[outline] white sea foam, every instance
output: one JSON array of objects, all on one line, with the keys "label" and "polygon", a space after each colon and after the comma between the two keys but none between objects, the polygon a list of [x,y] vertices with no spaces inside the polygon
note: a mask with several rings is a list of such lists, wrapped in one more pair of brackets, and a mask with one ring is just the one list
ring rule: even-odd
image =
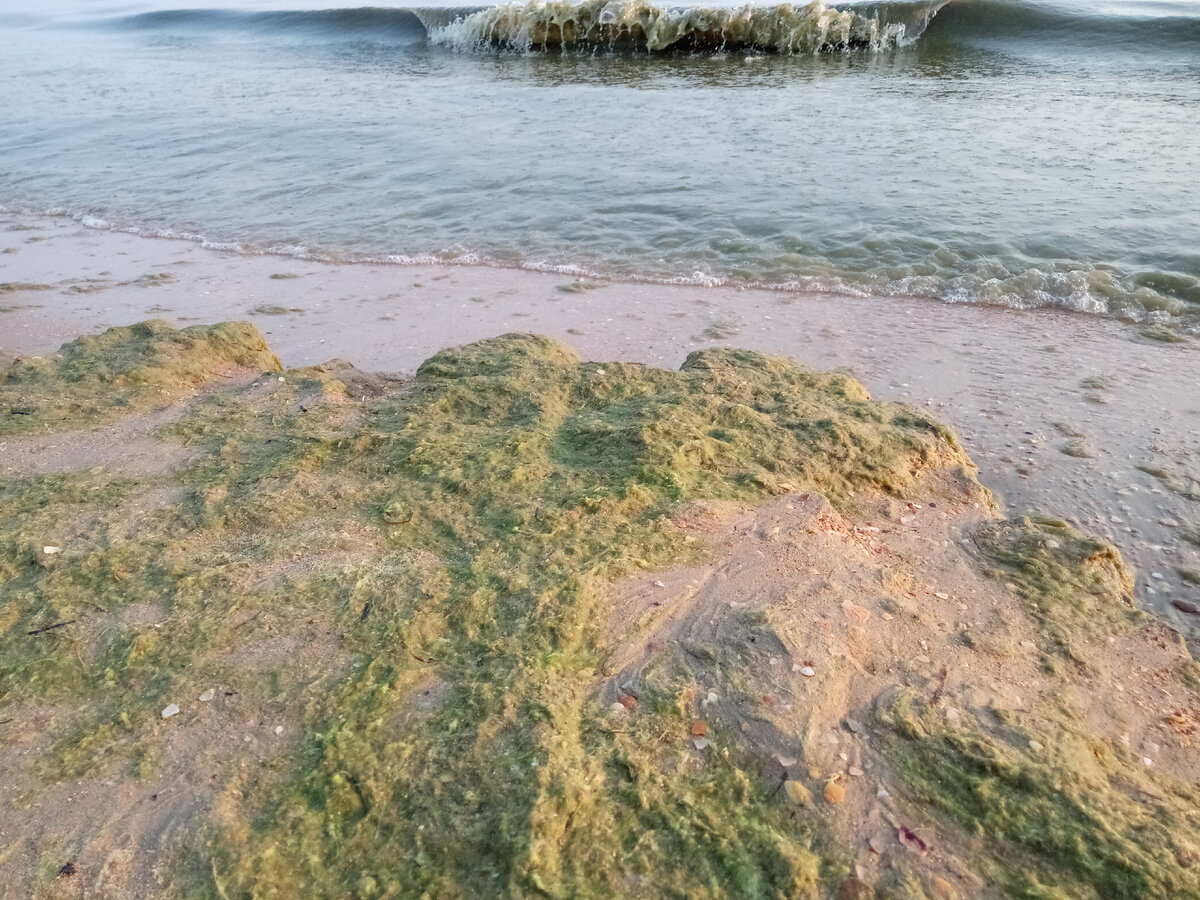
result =
[{"label": "white sea foam", "polygon": [[[362,255],[299,244],[257,244],[178,229],[145,226],[103,218],[87,213],[73,213],[61,207],[38,210],[8,204],[0,206],[1,213],[29,216],[45,215],[69,218],[86,227],[144,237],[188,241],[209,249],[239,254],[283,256],[323,263],[413,266],[448,266],[512,268],[571,277],[709,289],[727,286],[789,294],[829,294],[860,298],[923,298],[956,304],[973,304],[1022,310],[1048,308],[1118,318],[1131,323],[1169,324],[1187,332],[1200,333],[1200,318],[1188,302],[1123,277],[1107,266],[1064,269],[1031,266],[999,277],[949,270],[941,274],[911,275],[887,278],[881,275],[830,272],[779,279],[734,278],[728,275],[696,270],[688,274],[644,273],[541,259],[505,260],[456,246],[432,253]],[[993,260],[987,268],[1000,267],[999,260]]]},{"label": "white sea foam", "polygon": [[430,30],[430,41],[456,49],[507,48],[525,51],[548,47],[630,46],[651,51],[756,48],[787,54],[805,54],[853,48],[888,50],[916,39],[946,0],[940,0],[835,8],[817,0],[803,5],[745,6],[737,8],[703,7],[664,8],[639,0],[534,0],[526,4],[512,3],[484,9]]}]

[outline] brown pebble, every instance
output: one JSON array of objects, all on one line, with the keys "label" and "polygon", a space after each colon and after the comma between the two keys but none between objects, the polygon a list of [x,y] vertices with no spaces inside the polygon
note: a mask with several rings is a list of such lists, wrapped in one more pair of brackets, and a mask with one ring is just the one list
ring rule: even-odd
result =
[{"label": "brown pebble", "polygon": [[945,879],[939,877],[935,877],[932,883],[933,891],[936,897],[948,900],[956,896],[953,886]]},{"label": "brown pebble", "polygon": [[58,875],[61,877],[69,877],[75,875],[77,871],[76,867],[72,862],[68,862],[60,868]]},{"label": "brown pebble", "polygon": [[836,805],[842,803],[845,798],[845,789],[840,783],[830,781],[826,784],[824,790],[824,796],[826,801],[831,804]]},{"label": "brown pebble", "polygon": [[691,735],[697,737],[702,737],[707,735],[707,725],[704,721],[696,720],[691,727]]},{"label": "brown pebble", "polygon": [[1200,614],[1200,607],[1189,601],[1181,599],[1173,599],[1172,604],[1181,611],[1192,614]]}]

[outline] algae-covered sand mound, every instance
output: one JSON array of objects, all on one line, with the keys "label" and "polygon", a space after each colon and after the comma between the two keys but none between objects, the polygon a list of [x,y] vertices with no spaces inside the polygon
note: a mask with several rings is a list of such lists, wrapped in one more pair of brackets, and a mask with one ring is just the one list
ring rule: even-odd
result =
[{"label": "algae-covered sand mound", "polygon": [[[0,485],[0,768],[12,775],[0,801],[0,832],[24,835],[0,852],[0,896],[330,897],[639,896],[787,897],[921,895],[1109,896],[1135,882],[1144,896],[1185,896],[1197,889],[1186,840],[1166,851],[1155,843],[1195,817],[1196,802],[1178,777],[1167,786],[1117,753],[1076,771],[1072,757],[1003,782],[980,759],[1005,760],[1010,735],[961,699],[957,739],[936,710],[967,683],[968,656],[981,672],[1030,643],[1017,671],[1043,687],[1004,728],[1060,727],[1101,746],[1088,716],[1051,700],[1056,686],[1096,674],[1096,647],[1143,646],[1145,622],[1086,572],[1116,551],[1057,538],[1053,565],[1019,566],[1047,544],[1022,545],[1031,523],[1000,525],[953,435],[915,410],[872,401],[856,381],[742,350],[697,351],[675,372],[622,363],[587,363],[551,339],[514,334],[435,354],[408,383],[361,374],[345,363],[276,373],[277,362],[250,325],[183,330],[150,322],[65,346],[59,360],[13,367],[2,388],[10,411],[28,402],[44,427],[136,416],[169,398],[188,398],[155,440],[186,448],[174,469],[45,471]],[[932,561],[956,568],[962,600],[913,601]],[[1194,703],[1186,657],[1160,639],[1161,682]],[[1068,618],[1039,606],[1039,591],[1083,613],[1101,606],[1104,629],[1075,633]],[[1002,639],[938,623],[1005,612]],[[270,370],[271,376],[191,390],[227,365]],[[937,850],[895,837],[919,820],[921,830],[943,829]],[[999,815],[988,796],[1043,808],[1036,816]],[[765,505],[778,525],[722,526]],[[896,818],[889,846],[872,844],[865,827]],[[933,673],[898,666],[911,639]],[[681,572],[707,572],[705,587],[674,588]],[[728,573],[758,579],[729,594]],[[1119,865],[1144,873],[1138,882],[1112,874]]]},{"label": "algae-covered sand mound", "polygon": [[0,436],[44,428],[76,428],[108,419],[115,413],[137,411],[168,403],[200,383],[226,375],[238,367],[265,370],[282,367],[259,332],[250,324],[229,322],[213,326],[194,326],[180,330],[162,320],[151,320],[131,326],[110,329],[99,335],[84,337],[63,346],[56,355],[15,360],[0,375]]}]

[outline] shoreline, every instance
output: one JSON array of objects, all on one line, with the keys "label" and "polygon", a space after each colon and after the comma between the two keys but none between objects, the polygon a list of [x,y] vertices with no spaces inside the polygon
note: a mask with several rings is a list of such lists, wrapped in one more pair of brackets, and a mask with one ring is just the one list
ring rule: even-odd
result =
[{"label": "shoreline", "polygon": [[0,214],[0,259],[0,309],[0,352],[8,357],[49,352],[76,336],[156,317],[181,325],[232,319],[254,322],[289,366],[313,365],[338,356],[361,368],[409,374],[437,350],[508,332],[544,333],[574,346],[585,359],[619,359],[675,368],[692,349],[728,345],[791,357],[809,367],[850,371],[878,398],[924,407],[955,429],[980,468],[980,479],[1014,512],[1027,508],[1065,517],[1115,543],[1136,571],[1138,601],[1195,641],[1200,632],[1200,617],[1178,610],[1172,600],[1200,602],[1200,591],[1176,571],[1200,568],[1200,550],[1179,535],[1200,517],[1195,502],[1177,492],[1200,457],[1200,408],[1188,386],[1200,383],[1200,357],[1194,344],[1160,344],[1122,323],[1074,313],[947,305],[937,301],[789,294],[769,290],[599,281],[525,270],[445,265],[340,265],[283,257],[235,255],[188,242],[89,229],[74,221]]}]

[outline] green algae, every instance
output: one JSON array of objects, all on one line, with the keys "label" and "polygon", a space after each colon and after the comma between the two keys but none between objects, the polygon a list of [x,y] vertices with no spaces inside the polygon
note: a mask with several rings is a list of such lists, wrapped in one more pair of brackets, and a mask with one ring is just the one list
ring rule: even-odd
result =
[{"label": "green algae", "polygon": [[[735,757],[696,758],[685,744],[688,718],[665,699],[646,696],[629,722],[616,728],[592,699],[599,662],[596,605],[603,582],[634,569],[664,566],[695,554],[662,524],[664,516],[693,496],[756,499],[790,487],[818,486],[841,499],[866,486],[903,491],[932,464],[969,464],[932,424],[913,412],[872,402],[851,378],[812,374],[792,363],[742,351],[705,351],[691,355],[679,373],[620,363],[580,363],[570,350],[547,339],[513,335],[436,354],[403,393],[372,403],[356,435],[337,446],[324,464],[358,486],[354,498],[391,547],[387,577],[363,571],[343,612],[365,665],[310,711],[310,737],[290,790],[255,802],[256,827],[228,825],[218,842],[218,878],[228,893],[285,896],[303,886],[313,896],[337,895],[352,883],[362,896],[542,893],[552,896],[805,896],[815,893],[820,861],[806,828],[791,822],[753,767]],[[250,461],[246,438],[260,426],[243,422],[237,438],[222,436],[221,460],[232,442],[255,474],[207,472],[205,482],[256,483],[286,455],[292,418],[273,416],[271,431],[278,446]],[[396,729],[390,723],[412,720],[413,685],[445,685],[438,706],[420,716],[421,729]],[[187,419],[179,426],[211,440],[220,431]],[[236,498],[239,517],[254,508],[254,498]]]},{"label": "green algae", "polygon": [[1019,517],[985,527],[974,535],[974,542],[995,577],[1003,579],[1020,596],[1041,623],[1055,653],[1077,660],[1076,644],[1118,633],[1141,621],[1143,615],[1133,606],[1133,577],[1115,547],[1103,541],[1080,532],[1058,519]]},{"label": "green algae", "polygon": [[223,323],[212,326],[194,326],[180,330],[160,319],[114,329],[65,344],[54,356],[14,361],[0,376],[0,436],[47,428],[78,428],[102,422],[122,413],[141,411],[169,403],[193,389],[198,384],[218,377],[237,367],[274,371],[282,367],[257,329],[245,323]]},{"label": "green algae", "polygon": [[[1194,786],[1151,774],[1138,758],[1088,735],[1063,709],[1016,714],[993,711],[986,720],[966,712],[953,725],[933,705],[906,688],[883,693],[876,703],[875,720],[886,730],[882,750],[911,799],[952,820],[966,832],[974,859],[1006,896],[1029,898],[1099,898],[1200,896],[1200,877],[1193,837],[1200,822],[1200,795]],[[1055,520],[1023,517],[986,526],[973,538],[993,576],[1004,580],[1021,598],[1050,640],[1046,667],[1056,672],[1055,657],[1064,656],[1086,669],[1079,651],[1089,642],[1131,630],[1145,620],[1132,606],[1132,578],[1115,548]]]},{"label": "green algae", "polygon": [[1057,720],[1029,716],[1023,721],[988,726],[971,716],[952,728],[938,710],[908,690],[883,695],[876,705],[875,720],[884,730],[882,750],[913,799],[956,822],[967,834],[975,861],[1005,896],[1021,898],[1167,898],[1200,896],[1200,873],[1195,836],[1200,828],[1200,795],[1194,786],[1150,775],[1143,765]]},{"label": "green algae", "polygon": [[15,282],[4,282],[0,284],[0,294],[22,292],[44,291],[53,290],[55,285],[37,283]]},{"label": "green algae", "polygon": [[[511,335],[435,354],[408,384],[380,381],[338,364],[302,370],[197,397],[163,433],[195,454],[173,473],[117,479],[98,473],[7,480],[0,493],[0,709],[35,701],[83,708],[56,727],[43,765],[49,777],[78,777],[115,767],[147,779],[161,766],[159,709],[225,683],[269,721],[286,721],[299,737],[253,767],[233,771],[200,839],[181,850],[169,895],[194,897],[607,896],[818,897],[846,881],[848,867],[824,838],[817,818],[793,806],[718,722],[704,751],[688,740],[699,687],[685,669],[655,672],[640,689],[635,710],[613,713],[599,699],[604,663],[603,586],[619,575],[696,560],[698,552],[665,519],[692,498],[759,500],[790,490],[820,490],[843,506],[864,489],[908,495],[930,468],[971,467],[951,433],[912,409],[873,402],[857,382],[744,350],[700,350],[677,372],[621,363],[584,363],[560,343],[526,335]],[[1020,520],[993,527],[977,538],[983,556],[1036,608],[1060,646],[1069,649],[1081,626],[1104,634],[1130,621],[1127,572],[1104,546],[1052,521]],[[964,800],[938,800],[941,767],[987,755],[944,741],[931,716],[913,704],[921,729],[888,725],[890,757],[912,787],[962,825],[979,811]],[[1048,825],[1087,844],[1094,824],[1040,796]],[[1037,856],[1028,828],[991,820],[979,827],[1018,854]],[[1122,843],[1077,864],[1102,888]],[[1151,852],[1145,882],[1188,886]],[[1043,861],[1030,868],[1052,897],[1066,875]],[[111,355],[97,347],[93,365],[129,372],[121,340]],[[916,877],[896,880],[891,896],[924,896]],[[62,377],[62,389],[92,397],[93,385]],[[69,618],[76,624],[32,637],[28,631]],[[249,644],[254,666],[237,655]]]},{"label": "green algae", "polygon": [[1161,323],[1154,323],[1139,328],[1139,334],[1143,337],[1156,342],[1170,344],[1190,344],[1191,340],[1187,335],[1168,325]]}]

